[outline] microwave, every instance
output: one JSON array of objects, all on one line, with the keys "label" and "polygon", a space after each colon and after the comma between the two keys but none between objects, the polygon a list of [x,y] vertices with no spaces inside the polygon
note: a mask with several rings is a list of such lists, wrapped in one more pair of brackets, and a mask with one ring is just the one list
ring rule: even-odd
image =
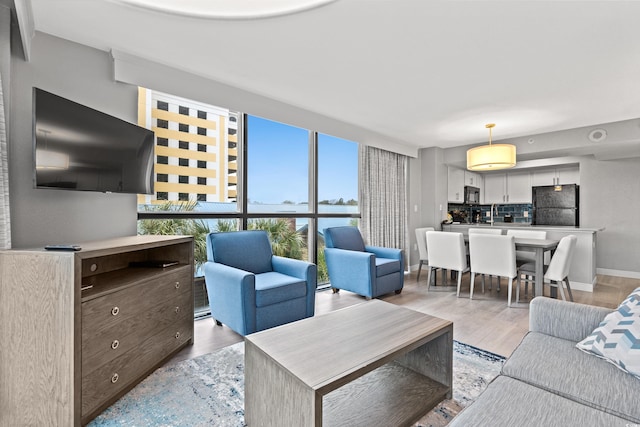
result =
[{"label": "microwave", "polygon": [[464,189],[464,203],[467,204],[480,204],[480,189],[477,187],[469,186],[465,186]]}]

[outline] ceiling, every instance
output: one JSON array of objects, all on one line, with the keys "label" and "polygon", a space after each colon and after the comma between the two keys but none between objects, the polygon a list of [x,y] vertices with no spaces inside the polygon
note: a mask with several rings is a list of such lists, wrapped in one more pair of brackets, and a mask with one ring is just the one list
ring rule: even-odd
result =
[{"label": "ceiling", "polygon": [[640,1],[453,1],[399,0],[339,0],[311,9],[276,17],[245,19],[211,19],[147,10],[115,0],[31,0],[35,29],[102,50],[120,50],[380,133],[415,147],[451,147],[487,141],[486,123],[495,123],[494,140],[537,134],[640,117]]}]

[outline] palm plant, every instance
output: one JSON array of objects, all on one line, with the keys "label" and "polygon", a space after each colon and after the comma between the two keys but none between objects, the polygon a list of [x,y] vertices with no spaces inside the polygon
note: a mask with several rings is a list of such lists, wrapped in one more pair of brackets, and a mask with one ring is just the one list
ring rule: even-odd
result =
[{"label": "palm plant", "polygon": [[[143,219],[138,222],[138,234],[173,235],[191,235],[194,239],[194,258],[196,271],[207,261],[206,242],[206,235],[211,231],[209,225],[204,220],[188,218],[172,218],[170,219]],[[197,201],[190,201],[177,203],[169,202],[154,206],[144,206],[144,210],[148,212],[184,212],[193,211],[197,205]]]}]

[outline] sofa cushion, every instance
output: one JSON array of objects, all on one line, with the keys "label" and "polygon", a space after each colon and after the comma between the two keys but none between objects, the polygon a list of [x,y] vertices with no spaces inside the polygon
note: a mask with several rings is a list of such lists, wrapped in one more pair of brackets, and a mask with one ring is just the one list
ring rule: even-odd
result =
[{"label": "sofa cushion", "polygon": [[497,427],[582,426],[622,426],[629,425],[628,421],[573,401],[517,380],[504,376],[498,376],[483,392],[476,401],[459,413],[448,426],[453,427],[484,427],[488,426]]},{"label": "sofa cushion", "polygon": [[588,336],[577,344],[578,348],[590,354],[600,357],[626,372],[630,373],[640,379],[640,288],[636,288],[620,305],[617,310],[607,315],[597,328]]},{"label": "sofa cushion", "polygon": [[400,260],[394,259],[375,257],[376,271],[376,277],[380,277],[383,276],[400,271]]},{"label": "sofa cushion", "polygon": [[[535,332],[529,332],[511,356],[505,363],[502,370],[503,374],[568,398],[577,402],[635,422],[640,424],[640,406],[637,399],[640,394],[640,380],[595,357],[586,354],[575,347],[575,342]],[[592,422],[585,425],[599,425]]]},{"label": "sofa cushion", "polygon": [[305,281],[294,277],[275,272],[270,272],[255,275],[256,301],[256,307],[262,307],[305,296],[307,292],[307,286]]}]

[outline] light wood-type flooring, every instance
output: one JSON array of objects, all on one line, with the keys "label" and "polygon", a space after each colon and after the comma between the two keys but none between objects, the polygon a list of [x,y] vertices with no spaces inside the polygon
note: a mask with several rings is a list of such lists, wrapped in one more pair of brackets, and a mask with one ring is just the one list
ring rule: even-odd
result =
[{"label": "light wood-type flooring", "polygon": [[[380,298],[385,301],[449,320],[454,322],[454,339],[507,357],[512,353],[528,330],[529,307],[527,301],[507,307],[507,289],[506,280],[502,279],[501,291],[497,292],[494,278],[492,290],[485,289],[484,295],[480,290],[480,281],[477,277],[473,300],[469,300],[469,274],[463,275],[460,298],[456,298],[455,287],[427,289],[425,268],[418,284],[415,273],[406,276],[404,289],[400,295],[391,294]],[[171,362],[193,358],[241,341],[242,337],[225,326],[218,327],[210,317],[195,321],[195,331],[194,344],[184,349],[173,358]],[[640,286],[640,280],[598,275],[594,292],[573,291],[575,301],[591,305],[615,308],[631,291]],[[330,289],[316,293],[316,315],[364,302],[366,298],[344,291],[334,294]],[[549,287],[545,285],[545,294],[549,295]],[[439,285],[442,278],[438,275]]]}]

